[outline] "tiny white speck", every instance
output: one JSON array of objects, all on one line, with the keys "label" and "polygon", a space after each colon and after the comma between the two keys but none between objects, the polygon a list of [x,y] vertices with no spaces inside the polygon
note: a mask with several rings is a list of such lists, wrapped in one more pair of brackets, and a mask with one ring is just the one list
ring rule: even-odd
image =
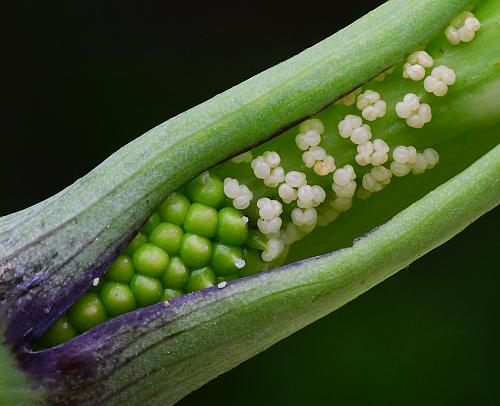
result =
[{"label": "tiny white speck", "polygon": [[247,216],[243,216],[242,219],[243,223],[246,224],[250,221],[249,220]]},{"label": "tiny white speck", "polygon": [[245,267],[246,263],[245,260],[241,259],[239,259],[234,262],[236,263],[234,263],[237,269],[241,269]]},{"label": "tiny white speck", "polygon": [[170,303],[168,300],[166,300],[163,302],[163,306],[166,308],[170,307],[171,304]]},{"label": "tiny white speck", "polygon": [[221,282],[216,286],[220,289],[222,289],[226,287],[227,283],[226,281],[223,281]]},{"label": "tiny white speck", "polygon": [[99,283],[99,279],[100,281],[99,277],[97,277],[93,279],[92,284],[94,287],[98,285]]}]

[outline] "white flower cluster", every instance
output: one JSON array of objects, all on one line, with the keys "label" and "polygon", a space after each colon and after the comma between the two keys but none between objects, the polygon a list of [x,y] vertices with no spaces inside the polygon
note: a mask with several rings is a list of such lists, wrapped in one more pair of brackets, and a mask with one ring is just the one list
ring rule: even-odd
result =
[{"label": "white flower cluster", "polygon": [[352,198],[355,193],[357,185],[355,181],[356,177],[356,174],[353,167],[350,165],[345,165],[345,166],[336,170],[333,175],[333,180],[332,189],[335,193],[337,197],[342,198]]},{"label": "white flower cluster", "polygon": [[250,190],[246,185],[240,185],[237,179],[229,178],[229,177],[224,179],[224,193],[228,198],[233,199],[233,206],[237,209],[245,209],[249,207],[250,203],[253,198],[253,194]]},{"label": "white flower cluster", "polygon": [[475,33],[479,30],[481,25],[479,20],[475,17],[473,13],[467,11],[462,13],[453,19],[450,24],[445,31],[445,35],[450,43],[457,46],[460,42],[469,42],[473,40],[475,36]]},{"label": "white flower cluster", "polygon": [[322,187],[318,185],[306,185],[299,186],[297,193],[297,205],[299,208],[306,209],[319,206],[324,201],[326,197],[326,193]]},{"label": "white flower cluster", "polygon": [[386,105],[385,101],[381,100],[379,93],[371,90],[366,90],[364,93],[360,94],[357,98],[356,106],[361,112],[363,118],[368,121],[373,121],[379,118],[384,116],[386,112]]},{"label": "white flower cluster", "polygon": [[321,135],[325,131],[323,123],[318,119],[310,119],[303,122],[299,127],[299,133],[295,138],[296,145],[300,150],[305,151],[302,155],[302,159],[307,168],[312,168],[315,173],[321,176],[327,175],[335,170],[335,162],[333,157],[327,154],[325,150],[322,147],[318,147],[321,141]]},{"label": "white flower cluster", "polygon": [[363,188],[370,192],[378,192],[391,182],[392,174],[390,170],[383,166],[376,166],[371,169],[371,171],[365,174],[362,179],[362,184]]},{"label": "white flower cluster", "polygon": [[359,95],[362,91],[362,87],[359,87],[346,95],[343,97],[337,100],[336,104],[343,104],[347,106],[351,106],[355,104],[357,95]]},{"label": "white flower cluster", "polygon": [[405,64],[403,68],[403,77],[416,81],[422,80],[425,76],[425,68],[430,68],[433,64],[433,59],[427,52],[423,51],[418,51],[409,55]]},{"label": "white flower cluster", "polygon": [[338,127],[339,133],[341,137],[346,138],[350,138],[353,143],[358,145],[363,144],[370,140],[372,136],[370,126],[366,124],[362,124],[362,120],[359,116],[348,114],[343,120],[339,122]]},{"label": "white flower cluster", "polygon": [[235,163],[249,163],[252,161],[253,157],[252,153],[251,151],[247,151],[237,156],[232,158],[231,161]]},{"label": "white flower cluster", "polygon": [[305,227],[306,229],[309,227],[315,227],[317,219],[317,213],[315,208],[310,208],[304,209],[298,208],[294,208],[291,213],[291,217],[293,224],[300,228]]},{"label": "white flower cluster", "polygon": [[427,123],[431,121],[432,117],[431,107],[425,103],[420,103],[419,97],[412,93],[408,93],[404,96],[403,101],[398,102],[395,107],[396,113],[400,118],[405,118],[407,125],[413,128],[421,128]]},{"label": "white flower cluster", "polygon": [[296,200],[298,196],[297,189],[307,183],[306,176],[303,172],[297,171],[289,171],[285,176],[285,182],[278,186],[278,193],[280,197],[284,203],[289,204]]},{"label": "white flower cluster", "polygon": [[431,75],[426,77],[424,81],[424,87],[427,92],[432,93],[436,96],[443,96],[447,94],[448,90],[448,86],[453,85],[456,80],[456,75],[453,69],[451,69],[445,66],[438,66],[432,70]]},{"label": "white flower cluster", "polygon": [[430,148],[425,149],[422,153],[418,153],[416,149],[412,146],[407,147],[405,146],[398,146],[393,151],[393,161],[390,166],[391,171],[395,176],[400,177],[407,175],[410,171],[415,174],[420,174],[434,167],[439,161],[439,154],[434,149]]},{"label": "white flower cluster", "polygon": [[302,154],[302,160],[307,168],[313,168],[313,170],[317,175],[324,176],[334,171],[336,167],[334,158],[330,155],[327,155],[326,151],[321,147],[317,146],[313,146],[306,151]]},{"label": "white flower cluster", "polygon": [[369,164],[375,166],[379,166],[384,164],[388,159],[389,146],[386,142],[380,139],[376,139],[373,141],[368,141],[364,144],[358,145],[357,150],[357,154],[355,157],[356,162],[361,166],[365,166]]},{"label": "white flower cluster", "polygon": [[264,234],[270,234],[279,232],[281,228],[282,222],[280,216],[282,212],[282,206],[280,202],[276,200],[272,200],[268,198],[261,198],[257,200],[257,206],[259,210],[259,218],[257,221],[257,225],[260,231]]},{"label": "white flower cluster", "polygon": [[256,158],[252,160],[251,165],[252,168],[256,177],[263,180],[265,185],[269,187],[276,187],[284,181],[285,174],[284,169],[280,166],[281,160],[280,156],[277,152],[271,151],[266,151],[263,155]]}]

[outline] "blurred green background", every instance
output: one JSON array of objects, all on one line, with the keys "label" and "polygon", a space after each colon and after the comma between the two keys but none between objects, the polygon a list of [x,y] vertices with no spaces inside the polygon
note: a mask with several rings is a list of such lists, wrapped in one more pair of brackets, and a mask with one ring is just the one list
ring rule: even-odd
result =
[{"label": "blurred green background", "polygon": [[[0,163],[1,182],[0,215],[24,208],[63,189],[120,147],[150,128],[327,37],[382,2],[354,0],[350,2],[316,2],[298,6],[288,2],[241,1],[226,5],[221,3],[133,1],[80,2],[64,3],[19,2],[17,13],[7,21],[0,39],[3,52],[3,97],[5,102]],[[351,303],[206,385],[182,401],[181,405],[277,405],[334,404],[419,405],[500,404],[500,342],[499,289],[500,285],[499,242],[500,210],[496,208],[457,237]]]}]

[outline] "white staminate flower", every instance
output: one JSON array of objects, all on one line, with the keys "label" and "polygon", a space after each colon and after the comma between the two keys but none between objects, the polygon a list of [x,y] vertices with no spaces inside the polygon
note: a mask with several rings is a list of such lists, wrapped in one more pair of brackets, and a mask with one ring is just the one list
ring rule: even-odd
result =
[{"label": "white staminate flower", "polygon": [[403,146],[399,146],[395,148],[394,149],[392,154],[394,161],[395,161],[402,164],[411,164],[415,162],[416,160],[416,156],[417,152],[415,148],[416,147],[410,146],[409,147]]},{"label": "white staminate flower", "polygon": [[371,130],[369,125],[365,124],[360,127],[353,130],[350,138],[353,143],[356,144],[363,144],[370,140],[372,136]]},{"label": "white staminate flower", "polygon": [[250,190],[246,185],[240,185],[240,195],[233,200],[233,205],[236,209],[240,209],[240,210],[248,208],[253,198],[253,194]]},{"label": "white staminate flower", "polygon": [[224,179],[224,192],[226,196],[232,199],[237,198],[240,194],[240,187],[239,183],[237,179],[229,178],[229,177]]},{"label": "white staminate flower", "polygon": [[474,15],[474,14],[468,11],[465,11],[453,19],[450,24],[445,31],[445,35],[450,43],[457,46],[461,42],[469,42],[473,40],[475,36],[475,33],[479,30],[481,25],[478,19]]},{"label": "white staminate flower", "polygon": [[306,120],[299,125],[299,131],[302,133],[306,133],[309,131],[315,131],[320,134],[320,135],[324,133],[325,129],[323,124],[321,120],[316,118],[312,119],[310,119]]},{"label": "white staminate flower", "polygon": [[305,151],[312,147],[320,145],[321,140],[321,136],[317,131],[313,130],[309,130],[308,132],[304,133],[299,133],[295,138],[296,144],[299,149]]},{"label": "white staminate flower", "polygon": [[224,192],[227,197],[233,199],[233,206],[238,209],[246,209],[250,203],[253,198],[253,194],[250,190],[246,185],[240,185],[237,179],[229,178],[229,177],[224,179]]},{"label": "white staminate flower", "polygon": [[268,177],[270,173],[271,169],[269,164],[266,161],[263,156],[258,156],[257,158],[253,159],[251,163],[251,167],[254,171],[254,175],[259,179],[264,179]]},{"label": "white staminate flower", "polygon": [[297,193],[296,189],[291,186],[287,183],[283,183],[279,185],[278,190],[278,194],[283,201],[284,203],[289,204],[296,200],[297,198]]},{"label": "white staminate flower", "polygon": [[356,100],[356,96],[362,92],[362,87],[359,87],[353,91],[343,97],[336,102],[338,104],[343,104],[347,106],[351,106],[355,104]]},{"label": "white staminate flower", "polygon": [[269,187],[276,187],[283,182],[284,182],[285,177],[285,173],[283,168],[279,166],[277,167],[272,169],[268,177],[264,179],[264,184]]},{"label": "white staminate flower", "polygon": [[251,151],[247,151],[231,159],[232,162],[237,163],[249,163],[251,162],[253,158],[252,153]]},{"label": "white staminate flower", "polygon": [[409,93],[404,96],[403,101],[396,103],[395,110],[397,115],[401,118],[407,119],[406,120],[407,125],[413,128],[421,128],[427,123],[431,121],[432,117],[431,109],[429,105],[424,103],[420,104],[418,96],[412,93]]},{"label": "white staminate flower", "polygon": [[432,93],[437,96],[443,96],[447,94],[448,90],[448,86],[453,85],[456,80],[456,76],[455,72],[451,69],[445,66],[438,66],[432,70],[431,75],[425,78],[424,83],[424,87],[427,92]]},{"label": "white staminate flower", "polygon": [[314,189],[309,185],[303,185],[298,188],[298,198],[297,203],[298,207],[303,208],[309,208],[313,207]]},{"label": "white staminate flower", "polygon": [[259,198],[256,203],[259,210],[259,216],[264,220],[270,220],[274,218],[279,216],[282,212],[282,206],[280,202],[276,200],[272,200],[268,198]]},{"label": "white staminate flower", "polygon": [[322,161],[326,156],[326,151],[321,147],[315,146],[306,151],[302,154],[302,159],[307,168],[312,168],[316,162],[317,161]]},{"label": "white staminate flower", "polygon": [[398,177],[402,177],[407,175],[410,171],[411,170],[410,165],[406,164],[403,164],[396,161],[392,161],[390,165],[390,169],[393,175]]},{"label": "white staminate flower", "polygon": [[403,78],[409,78],[415,81],[419,81],[425,77],[425,68],[430,68],[433,64],[433,59],[427,52],[423,51],[418,51],[408,55],[407,62],[404,66],[403,71]]},{"label": "white staminate flower", "polygon": [[371,159],[370,161],[371,165],[375,166],[379,166],[385,164],[383,163],[387,162],[388,158],[389,147],[386,142],[380,139],[377,139],[373,141],[374,152],[371,155]]},{"label": "white staminate flower", "polygon": [[371,141],[367,141],[367,142],[363,144],[359,144],[357,147],[357,154],[355,157],[356,162],[361,166],[365,166],[371,163],[371,156],[374,151],[374,147],[372,142]]},{"label": "white staminate flower", "polygon": [[341,137],[346,138],[350,138],[354,130],[362,126],[362,121],[361,117],[354,115],[348,114],[344,119],[339,122],[338,127],[339,133]]},{"label": "white staminate flower", "polygon": [[423,154],[426,160],[427,164],[427,169],[431,169],[437,165],[439,161],[439,155],[437,151],[431,148],[428,148],[423,151]]},{"label": "white staminate flower", "polygon": [[313,167],[313,171],[318,175],[321,176],[325,176],[334,171],[336,167],[334,159],[331,155],[327,155],[323,160],[317,161],[315,163]]},{"label": "white staminate flower", "polygon": [[357,185],[355,181],[350,181],[347,185],[343,186],[338,185],[334,183],[332,184],[332,188],[335,193],[337,197],[344,198],[351,198],[354,196],[356,189]]},{"label": "white staminate flower", "polygon": [[427,168],[427,162],[423,154],[421,153],[417,153],[415,162],[412,164],[410,164],[411,172],[414,174],[420,174],[424,173]]},{"label": "white staminate flower", "polygon": [[326,198],[326,193],[324,189],[320,186],[318,185],[314,185],[312,186],[313,196],[312,200],[313,202],[313,207],[316,207],[322,203],[323,203]]},{"label": "white staminate flower", "polygon": [[380,117],[384,116],[386,112],[386,103],[382,100],[380,100],[380,94],[372,90],[368,90],[358,96],[356,105],[358,109],[362,111],[362,117],[366,120],[373,121]]},{"label": "white staminate flower", "polygon": [[283,252],[285,244],[284,243],[282,239],[278,238],[271,238],[267,243],[266,249],[262,252],[261,257],[263,261],[268,262],[272,261],[277,258],[278,258],[281,253]]},{"label": "white staminate flower", "polygon": [[291,217],[293,222],[296,226],[301,227],[305,225],[315,225],[317,220],[317,214],[316,209],[312,208],[304,209],[296,208],[291,211]]},{"label": "white staminate flower", "polygon": [[277,152],[273,151],[268,151],[264,152],[263,157],[267,164],[268,164],[270,168],[274,168],[278,167],[281,162],[281,160],[280,156]]},{"label": "white staminate flower", "polygon": [[383,189],[384,186],[390,183],[392,175],[390,170],[383,166],[376,166],[368,173],[363,176],[362,183],[363,188],[370,192],[378,192]]},{"label": "white staminate flower", "polygon": [[260,218],[257,221],[257,226],[262,233],[267,235],[268,234],[279,232],[280,229],[282,224],[282,219],[279,217],[274,217],[274,218],[267,220]]},{"label": "white staminate flower", "polygon": [[389,184],[391,180],[392,174],[390,170],[383,166],[378,166],[373,168],[372,167],[371,173],[372,177],[378,182],[383,183],[381,184],[385,185]]},{"label": "white staminate flower", "polygon": [[301,186],[306,184],[306,176],[303,172],[297,171],[290,171],[286,173],[285,178],[285,182],[292,187],[297,188]]},{"label": "white staminate flower", "polygon": [[333,177],[333,181],[336,185],[341,186],[345,186],[355,179],[356,179],[356,175],[354,169],[351,165],[345,165],[345,166],[338,169],[334,172]]}]

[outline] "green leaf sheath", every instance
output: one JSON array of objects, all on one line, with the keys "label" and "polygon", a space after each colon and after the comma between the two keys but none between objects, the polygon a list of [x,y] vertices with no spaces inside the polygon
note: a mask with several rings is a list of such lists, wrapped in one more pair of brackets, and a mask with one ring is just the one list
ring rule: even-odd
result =
[{"label": "green leaf sheath", "polygon": [[[56,367],[48,376],[36,375],[39,387],[50,387],[49,399],[112,404],[172,404],[206,382],[344,304],[455,235],[482,214],[500,204],[500,62],[500,4],[494,0],[477,2],[474,10],[482,25],[473,42],[452,47],[442,33],[452,18],[475,2],[452,0],[391,0],[345,29],[300,54],[154,128],[120,150],[80,180],[57,195],[33,207],[0,219],[0,297],[7,341],[20,351],[26,367],[33,360],[65,352],[64,345],[39,353],[24,352],[23,346],[37,337],[76,301],[125,249],[127,256],[120,256],[100,285],[79,299],[95,306],[90,319],[67,312],[78,332],[85,331],[89,323],[167,299],[173,303],[142,310],[157,314],[135,329],[115,322],[111,340],[86,342],[98,329],[75,338],[74,343],[85,343],[74,357],[79,362],[101,354],[91,377],[66,376]],[[387,104],[387,115],[370,123],[374,139],[384,139],[392,149],[399,145],[414,145],[419,150],[432,146],[441,154],[438,166],[424,174],[395,179],[384,190],[364,200],[356,199],[353,208],[327,227],[319,228],[291,248],[285,267],[181,297],[182,292],[194,291],[236,277],[235,261],[243,257],[255,265],[247,274],[258,272],[262,241],[239,223],[240,219],[221,197],[222,184],[215,178],[204,178],[212,192],[204,195],[196,182],[181,190],[191,201],[179,194],[169,196],[177,206],[159,205],[168,196],[204,170],[213,168],[212,174],[237,178],[254,192],[254,199],[277,196],[276,189],[267,188],[254,176],[249,164],[237,164],[227,159],[253,147],[254,158],[266,151],[279,150],[285,171],[296,170],[307,172],[308,184],[319,184],[331,194],[331,175],[320,177],[305,168],[294,140],[298,122],[315,115],[327,127],[321,145],[335,157],[337,168],[354,162],[357,146],[339,136],[337,125],[347,114],[360,114],[359,109],[332,103],[359,86],[379,92]],[[455,70],[458,79],[443,98],[425,92],[421,83],[401,78],[401,63],[410,52],[425,48],[434,57],[434,66],[445,65]],[[412,91],[432,106],[433,120],[420,129],[411,129],[394,112],[394,105]],[[75,334],[65,317],[55,327],[70,337]],[[395,64],[397,70],[382,81],[369,80]],[[356,167],[358,182],[371,167]],[[244,213],[255,221],[255,208]]]}]

